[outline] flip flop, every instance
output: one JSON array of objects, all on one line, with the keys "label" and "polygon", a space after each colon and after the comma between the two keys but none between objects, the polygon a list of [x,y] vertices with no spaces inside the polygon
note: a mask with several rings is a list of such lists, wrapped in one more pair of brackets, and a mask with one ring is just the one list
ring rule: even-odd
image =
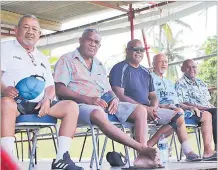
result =
[{"label": "flip flop", "polygon": [[212,156],[208,157],[203,157],[203,161],[217,161],[217,152],[215,152]]},{"label": "flip flop", "polygon": [[186,155],[186,160],[184,161],[191,162],[202,161],[202,160],[197,154],[193,153],[192,154]]}]

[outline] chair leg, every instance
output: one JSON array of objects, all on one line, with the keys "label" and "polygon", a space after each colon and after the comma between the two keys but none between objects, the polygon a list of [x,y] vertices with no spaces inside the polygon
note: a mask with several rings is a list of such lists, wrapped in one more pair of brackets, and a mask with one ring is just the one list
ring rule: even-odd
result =
[{"label": "chair leg", "polygon": [[[106,135],[105,138],[102,150],[99,162],[99,165],[101,165],[103,160],[104,155],[107,144],[108,138]],[[114,146],[113,145],[113,147],[114,147]]]},{"label": "chair leg", "polygon": [[16,149],[17,155],[18,160],[19,160],[19,156],[18,147],[16,136],[14,136]]},{"label": "chair leg", "polygon": [[173,135],[174,144],[177,158],[177,161],[180,161],[182,159],[179,159],[178,152],[178,150],[175,137],[175,133],[174,131],[172,135]]},{"label": "chair leg", "polygon": [[35,154],[37,142],[37,136],[39,129],[35,129],[37,130],[34,130],[33,143],[33,145],[31,151],[30,158],[29,169],[27,170],[32,170],[32,169],[34,166],[33,159]]},{"label": "chair leg", "polygon": [[82,148],[80,155],[79,162],[81,162],[81,160],[83,153],[86,141],[88,133],[90,130],[88,129],[85,136]]},{"label": "chair leg", "polygon": [[30,140],[31,136],[31,135],[28,129],[25,131],[27,132],[28,144],[28,158],[30,158],[31,148],[31,138]]},{"label": "chair leg", "polygon": [[22,158],[22,163],[24,160],[23,157],[24,158],[23,145],[23,134],[21,130],[21,146]]},{"label": "chair leg", "polygon": [[[124,144],[124,148],[126,156],[126,157],[129,167],[131,166],[131,162],[129,154],[129,150],[127,146],[125,145]],[[125,128],[122,124],[121,127],[121,128],[124,133],[126,133]]]},{"label": "chair leg", "polygon": [[[91,126],[92,140],[93,144],[94,158],[95,156],[96,168],[98,170],[100,170],[99,163],[98,155],[97,150],[97,146],[98,136],[99,130],[97,130],[97,135],[95,135],[95,131],[93,126]],[[92,167],[93,161],[93,157],[91,160],[90,167],[91,169]]]},{"label": "chair leg", "polygon": [[199,144],[201,150],[201,130],[199,126],[198,128],[198,132]]},{"label": "chair leg", "polygon": [[[131,128],[130,131],[131,135],[130,133],[130,138],[131,136],[134,140],[134,128]],[[131,149],[133,150],[134,158],[135,160],[137,157],[137,151],[135,149]]]},{"label": "chair leg", "polygon": [[195,128],[195,132],[196,140],[198,148],[199,155],[201,158],[201,149],[198,135],[198,128]]},{"label": "chair leg", "polygon": [[[97,147],[94,151],[94,148],[93,150],[92,157],[90,162],[90,166],[92,169],[94,161],[95,157],[95,151],[97,151],[98,147],[100,146],[98,144]],[[93,130],[96,130],[96,145],[98,143],[99,131],[99,129],[97,128]],[[99,159],[99,155],[98,152],[97,152],[98,156]],[[96,167],[97,169],[97,166]]]},{"label": "chair leg", "polygon": [[[52,127],[49,127],[50,131],[51,131],[52,137],[53,142],[56,154],[57,154],[57,147],[54,135],[55,134],[52,129]],[[56,137],[57,137],[57,136],[56,135]]]}]

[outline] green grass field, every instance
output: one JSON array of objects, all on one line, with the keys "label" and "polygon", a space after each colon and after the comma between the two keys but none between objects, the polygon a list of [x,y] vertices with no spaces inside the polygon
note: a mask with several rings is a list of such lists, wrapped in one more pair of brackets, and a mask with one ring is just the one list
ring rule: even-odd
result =
[{"label": "green grass field", "polygon": [[[55,151],[54,147],[53,142],[52,140],[41,140],[43,141],[38,141],[37,150],[37,157],[40,159],[49,158],[47,159],[55,158]],[[75,137],[73,140],[72,145],[70,150],[70,154],[72,158],[79,158],[81,152],[82,146],[84,139],[84,137]],[[92,158],[91,157],[92,151],[92,142],[91,137],[90,135],[87,139],[83,155],[83,158],[88,159]],[[198,153],[196,139],[194,134],[189,134],[189,139],[192,146],[195,152]],[[123,145],[121,145],[115,142],[115,149],[117,152],[121,152],[124,153],[124,149]],[[26,141],[24,144],[24,159],[26,159],[28,155],[28,146]],[[108,142],[105,153],[112,151],[112,144],[111,140],[108,140]],[[100,139],[100,153],[101,151],[105,136],[103,135],[101,135],[99,139]],[[18,147],[20,156],[21,159],[21,143],[18,143]],[[177,136],[176,138],[178,150],[180,150],[180,145],[178,141]],[[174,145],[173,146],[173,150],[172,155],[173,157],[176,156]],[[39,131],[43,133],[46,132],[50,132],[46,129]],[[20,138],[20,134],[16,134],[17,139],[19,140]],[[130,156],[133,157],[133,153],[131,149],[130,152]],[[171,136],[168,139],[170,144],[170,142]],[[26,135],[22,135],[24,136],[25,139],[26,137]]]}]

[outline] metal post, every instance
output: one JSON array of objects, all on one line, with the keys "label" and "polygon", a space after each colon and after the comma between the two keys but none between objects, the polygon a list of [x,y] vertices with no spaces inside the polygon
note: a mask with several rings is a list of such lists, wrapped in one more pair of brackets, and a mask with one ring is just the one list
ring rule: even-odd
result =
[{"label": "metal post", "polygon": [[132,4],[130,4],[129,7],[129,19],[130,23],[131,35],[131,40],[135,39],[134,38],[134,21],[133,23],[134,15],[134,9],[132,8]]},{"label": "metal post", "polygon": [[144,43],[144,46],[146,53],[147,58],[149,67],[151,67],[151,65],[149,53],[148,51],[149,47],[147,43],[146,37],[144,31],[144,29],[141,29],[142,34]]}]

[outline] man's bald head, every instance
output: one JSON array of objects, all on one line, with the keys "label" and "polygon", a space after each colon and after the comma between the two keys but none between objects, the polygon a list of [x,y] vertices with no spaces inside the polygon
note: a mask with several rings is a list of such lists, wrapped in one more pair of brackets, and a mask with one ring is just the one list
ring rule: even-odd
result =
[{"label": "man's bald head", "polygon": [[183,60],[182,67],[186,67],[191,63],[195,63],[194,60],[190,59],[188,59],[184,61]]},{"label": "man's bald head", "polygon": [[136,39],[129,41],[127,44],[126,53],[127,57],[127,61],[131,64],[136,66],[137,68],[138,66],[142,60],[144,56],[144,52],[145,50],[141,41],[137,39]]},{"label": "man's bald head", "polygon": [[162,77],[165,72],[167,71],[168,67],[168,60],[167,56],[163,53],[160,53],[158,54],[153,57],[153,62],[152,62],[154,70],[154,72],[158,75]]},{"label": "man's bald head", "polygon": [[127,48],[130,48],[135,46],[135,44],[140,43],[138,44],[142,44],[142,42],[140,40],[136,39],[132,40],[130,40],[127,44]]},{"label": "man's bald head", "polygon": [[185,60],[182,64],[181,70],[185,75],[191,79],[194,79],[196,77],[197,73],[197,64],[193,61],[195,60],[190,59],[186,59],[188,60]]}]

